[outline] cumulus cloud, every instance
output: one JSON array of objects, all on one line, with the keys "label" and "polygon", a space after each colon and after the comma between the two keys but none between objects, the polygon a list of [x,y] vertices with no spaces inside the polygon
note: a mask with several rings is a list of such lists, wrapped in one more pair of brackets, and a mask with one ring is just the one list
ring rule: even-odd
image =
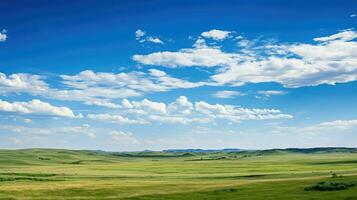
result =
[{"label": "cumulus cloud", "polygon": [[166,114],[166,104],[164,103],[151,101],[147,99],[145,99],[141,101],[133,101],[131,102],[132,108],[144,111],[148,113]]},{"label": "cumulus cloud", "polygon": [[205,46],[202,42],[193,48],[183,49],[176,51],[171,51],[155,52],[145,55],[134,55],[133,60],[146,65],[158,65],[168,67],[220,67],[217,73],[211,76],[211,80],[218,85],[227,85],[240,86],[248,83],[275,82],[279,83],[288,88],[295,88],[305,86],[314,86],[324,84],[333,84],[353,81],[357,80],[357,43],[355,40],[357,37],[356,31],[350,29],[325,37],[319,37],[314,39],[315,43],[271,44],[255,42],[239,52],[224,52],[221,48]]},{"label": "cumulus cloud", "polygon": [[242,62],[237,65],[233,65],[227,70],[221,73],[212,76],[212,79],[222,84],[226,84],[241,85],[250,82],[256,83],[263,82],[277,82],[287,87],[295,88],[305,86],[314,86],[322,84],[332,84],[353,81],[357,79],[357,55],[354,53],[357,49],[357,42],[353,41],[357,36],[355,32],[349,30],[326,37],[314,38],[319,44],[304,44],[280,45],[268,48],[280,51],[283,49],[287,53],[282,55],[277,51],[275,55],[269,55],[265,57],[259,57],[252,60]]},{"label": "cumulus cloud", "polygon": [[15,102],[11,103],[11,102],[4,101],[0,99],[0,111],[9,112],[14,112],[22,114],[46,115],[74,118],[77,117],[70,108],[66,107],[57,107],[50,104],[46,102],[41,101],[37,99],[27,102]]},{"label": "cumulus cloud", "polygon": [[207,43],[206,45],[206,40],[202,38],[198,38],[193,45],[194,48],[201,49],[208,48]]},{"label": "cumulus cloud", "polygon": [[62,89],[50,87],[45,81],[45,77],[31,74],[16,74],[6,75],[0,72],[0,94],[19,93],[17,94],[25,93],[37,96],[59,100],[72,101],[81,101],[88,105],[94,105],[112,108],[118,108],[118,104],[112,102],[112,100],[139,96],[147,93],[168,91],[180,88],[194,88],[206,84],[202,82],[191,82],[183,79],[175,78],[162,71],[154,69],[150,69],[147,73],[136,71],[125,73],[96,72],[89,70],[83,71],[74,75],[60,75],[60,84],[65,87],[60,88]]},{"label": "cumulus cloud", "polygon": [[167,108],[168,112],[168,113],[172,114],[181,115],[187,115],[191,114],[194,108],[192,103],[188,101],[187,97],[183,96],[180,96],[173,102],[169,104]]},{"label": "cumulus cloud", "polygon": [[0,72],[0,94],[5,94],[9,92],[14,93],[18,93],[29,92],[33,94],[37,94],[48,91],[48,85],[43,81],[44,77],[38,75],[26,74],[22,73],[9,75],[9,76]]},{"label": "cumulus cloud", "polygon": [[179,124],[202,123],[212,122],[218,120],[223,120],[231,122],[238,122],[246,120],[262,120],[285,119],[289,119],[293,117],[292,115],[282,113],[280,110],[272,109],[255,109],[243,108],[231,105],[212,104],[202,101],[192,103],[184,96],[180,96],[173,102],[167,104],[160,102],[156,102],[145,99],[141,101],[131,101],[124,99],[118,112],[123,115],[113,114],[104,114],[88,115],[89,118],[107,122],[122,124],[141,124],[152,123]]},{"label": "cumulus cloud", "polygon": [[243,96],[246,94],[237,91],[223,90],[224,91],[219,91],[215,93],[214,94],[215,97],[220,98],[233,98],[237,96]]},{"label": "cumulus cloud", "polygon": [[229,31],[224,31],[215,29],[211,29],[213,30],[207,31],[202,33],[201,36],[215,40],[223,40],[227,38],[227,36],[228,38],[231,32]]},{"label": "cumulus cloud", "polygon": [[139,92],[129,88],[125,87],[110,88],[109,86],[98,87],[94,87],[95,79],[90,83],[82,81],[82,83],[75,84],[75,77],[88,76],[90,77],[90,73],[85,72],[77,76],[61,76],[62,82],[66,87],[60,89],[51,87],[45,82],[45,77],[36,75],[28,74],[13,74],[8,76],[0,72],[0,94],[4,94],[15,93],[20,94],[25,93],[30,94],[34,96],[39,96],[58,100],[75,101],[80,101],[84,102],[89,105],[96,105],[110,107],[115,107],[114,103],[111,103],[109,99],[118,98],[124,98],[134,96],[140,96]]}]

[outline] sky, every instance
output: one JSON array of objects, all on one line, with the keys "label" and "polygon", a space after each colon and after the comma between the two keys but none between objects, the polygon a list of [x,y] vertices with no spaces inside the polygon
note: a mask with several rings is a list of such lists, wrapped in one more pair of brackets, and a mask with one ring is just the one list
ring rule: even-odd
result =
[{"label": "sky", "polygon": [[89,149],[113,151],[129,151],[186,148],[220,149],[225,148],[260,149],[299,147],[357,147],[357,1],[352,0],[340,1],[282,1],[275,0],[267,2],[255,0],[221,1],[152,0],[148,1],[104,0],[45,1],[41,0],[5,0],[0,3],[0,148],[12,149],[25,148],[48,148]]}]

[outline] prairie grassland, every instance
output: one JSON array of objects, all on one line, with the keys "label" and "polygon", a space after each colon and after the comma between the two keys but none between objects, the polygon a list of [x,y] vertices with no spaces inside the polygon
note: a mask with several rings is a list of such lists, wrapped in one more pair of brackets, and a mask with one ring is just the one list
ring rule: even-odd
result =
[{"label": "prairie grassland", "polygon": [[27,150],[0,150],[0,199],[357,199],[357,186],[343,190],[333,191],[305,191],[304,188],[322,181],[357,183],[357,153],[349,152],[317,152],[309,153],[301,152],[275,151],[225,153],[178,153],[156,152],[117,153],[94,151],[81,151],[42,149],[31,149]]}]

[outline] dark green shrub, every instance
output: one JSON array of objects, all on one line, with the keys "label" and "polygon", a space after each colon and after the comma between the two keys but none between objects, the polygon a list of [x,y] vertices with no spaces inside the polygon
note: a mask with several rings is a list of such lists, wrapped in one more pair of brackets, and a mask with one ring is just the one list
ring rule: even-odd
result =
[{"label": "dark green shrub", "polygon": [[344,190],[354,186],[356,185],[354,183],[346,182],[319,182],[314,185],[306,187],[305,188],[304,190],[307,191],[313,191],[311,190],[320,191],[329,191]]},{"label": "dark green shrub", "polygon": [[40,157],[38,157],[38,159],[43,160],[52,160],[50,158]]}]

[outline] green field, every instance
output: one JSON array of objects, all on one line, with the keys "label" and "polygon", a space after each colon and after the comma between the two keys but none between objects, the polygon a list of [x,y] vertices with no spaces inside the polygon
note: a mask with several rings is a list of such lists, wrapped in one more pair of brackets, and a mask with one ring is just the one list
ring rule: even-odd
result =
[{"label": "green field", "polygon": [[[357,153],[357,149],[317,149],[305,151],[301,150],[274,150],[247,152],[229,152],[190,153],[156,152],[116,153],[96,151],[83,151],[40,149],[28,149],[26,150],[0,150],[0,199],[166,199],[266,199],[332,199],[357,199]],[[344,189],[331,191],[305,190],[308,186],[313,186],[320,182],[356,185]]]}]

